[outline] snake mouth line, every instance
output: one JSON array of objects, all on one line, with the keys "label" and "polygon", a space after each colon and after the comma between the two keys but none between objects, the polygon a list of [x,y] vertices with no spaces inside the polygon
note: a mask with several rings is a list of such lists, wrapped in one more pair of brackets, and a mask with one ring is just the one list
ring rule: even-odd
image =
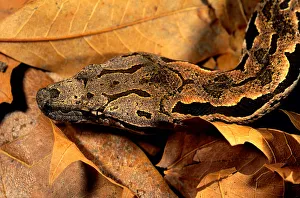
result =
[{"label": "snake mouth line", "polygon": [[59,121],[76,122],[86,122],[90,121],[92,122],[96,122],[100,119],[103,114],[102,112],[93,110],[88,110],[86,111],[77,109],[55,108],[52,107],[51,109],[45,107],[43,112],[52,119],[55,120]]},{"label": "snake mouth line", "polygon": [[[69,112],[64,112],[61,110],[54,110],[52,111],[44,112],[48,117],[52,119],[60,122],[64,122],[81,123],[94,124],[96,123],[105,126],[107,126],[123,130],[126,129],[126,130],[136,134],[142,135],[149,134],[147,135],[156,134],[156,129],[152,127],[140,127],[132,125],[131,124],[124,121],[121,121],[111,116],[104,115],[104,114],[98,111],[87,111],[73,110]],[[173,128],[170,125],[174,126],[171,124],[161,123],[158,125],[162,125],[165,127],[161,128],[167,131]]]}]

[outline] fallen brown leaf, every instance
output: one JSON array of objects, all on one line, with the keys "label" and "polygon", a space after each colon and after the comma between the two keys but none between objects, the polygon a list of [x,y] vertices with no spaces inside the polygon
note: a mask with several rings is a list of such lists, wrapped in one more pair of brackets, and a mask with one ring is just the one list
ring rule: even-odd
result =
[{"label": "fallen brown leaf", "polygon": [[271,170],[276,172],[284,179],[295,184],[300,184],[300,166],[299,168],[300,160],[300,142],[299,135],[291,135],[281,131],[273,129],[258,129],[266,138],[268,142],[270,148],[274,154],[274,160],[270,163],[264,165]]},{"label": "fallen brown leaf", "polygon": [[[220,196],[229,195],[233,188],[237,188],[234,192],[243,197],[248,197],[248,195],[269,197],[274,196],[280,196],[284,194],[284,182],[291,182],[295,184],[299,184],[300,174],[299,164],[300,154],[300,135],[293,135],[274,129],[254,129],[250,127],[233,124],[228,124],[217,122],[209,123],[199,118],[188,119],[183,122],[187,127],[178,127],[178,131],[169,137],[162,159],[158,165],[167,169],[165,172],[165,179],[180,192],[186,197],[194,197],[198,192],[198,196]],[[276,183],[272,184],[264,183],[258,180],[265,177],[265,173],[268,177],[277,178]],[[237,184],[236,178],[242,182]],[[225,139],[220,136],[221,133]],[[248,182],[253,179],[252,183]],[[273,194],[270,189],[274,190]],[[256,182],[260,182],[259,186]],[[223,190],[219,191],[220,187]]]},{"label": "fallen brown leaf", "polygon": [[[299,168],[300,160],[300,135],[291,135],[282,131],[277,130],[273,129],[254,129],[249,127],[232,124],[226,124],[217,122],[213,123],[224,136],[230,143],[232,145],[242,144],[246,142],[251,143],[264,153],[268,159],[269,162],[264,165],[272,171],[276,171],[282,178],[295,184],[299,184],[300,182]],[[295,116],[295,114],[292,115]]]},{"label": "fallen brown leaf", "polygon": [[16,111],[9,114],[1,121],[0,128],[0,168],[2,183],[0,190],[1,196],[6,197],[82,197],[87,196],[120,197],[125,193],[124,196],[130,197],[129,192],[123,192],[123,188],[111,182],[107,178],[102,179],[96,171],[80,163],[74,163],[68,167],[52,185],[49,184],[50,165],[51,159],[51,153],[53,146],[53,133],[51,124],[48,119],[38,110],[35,99],[35,95],[38,89],[52,82],[44,72],[31,69],[25,71],[23,82],[25,96],[28,108],[25,112],[20,112]]},{"label": "fallen brown leaf", "polygon": [[49,182],[51,185],[57,177],[72,163],[77,161],[81,161],[89,165],[97,170],[99,174],[100,174],[108,180],[113,183],[117,185],[119,185],[109,178],[102,174],[102,173],[98,167],[91,161],[86,158],[74,143],[69,140],[68,139],[60,130],[58,127],[57,127],[49,120],[51,123],[54,136],[54,142],[50,167],[50,171]]},{"label": "fallen brown leaf", "polygon": [[261,168],[268,161],[259,150],[249,144],[243,145],[231,146],[218,132],[211,124],[198,118],[183,121],[187,126],[185,129],[179,128],[179,131],[170,136],[168,141],[161,161],[158,166],[166,168],[165,175],[165,179],[174,187],[186,197],[195,197],[198,191],[197,187],[202,180],[204,178],[209,174],[223,170],[233,168],[241,173],[249,175],[253,174]]},{"label": "fallen brown leaf", "polygon": [[295,135],[291,135],[282,131],[277,130],[273,129],[254,129],[250,127],[233,124],[227,124],[219,122],[213,122],[212,124],[215,126],[231,145],[235,145],[244,144],[246,141],[252,144],[265,154],[270,164],[282,163],[285,164],[292,164],[299,163],[298,159],[300,156],[300,147],[299,136]]},{"label": "fallen brown leaf", "polygon": [[100,128],[87,126],[79,126],[75,127],[69,126],[64,129],[64,133],[68,135],[78,146],[80,150],[100,168],[103,173],[116,181],[129,188],[137,197],[177,197],[172,191],[164,180],[160,173],[155,168],[141,149],[134,144],[131,140],[123,136],[112,133],[104,133],[104,130],[101,126]]},{"label": "fallen brown leaf", "polygon": [[219,131],[232,146],[239,145],[243,144],[247,142],[251,143],[257,147],[260,151],[262,151],[269,160],[271,163],[274,158],[272,150],[270,149],[267,141],[263,135],[257,130],[248,126],[239,125],[235,124],[228,124],[220,122],[212,122],[212,123]]},{"label": "fallen brown leaf", "polygon": [[228,43],[230,47],[225,51],[221,53],[215,53],[213,58],[211,58],[209,62],[204,64],[204,66],[211,69],[230,70],[235,68],[238,63],[240,58],[243,40],[244,40],[244,36],[247,23],[255,7],[259,1],[257,0],[247,1],[243,1],[237,0],[239,1],[208,0],[207,3],[214,11],[215,18],[218,19],[218,23],[220,23],[221,27],[225,29],[229,33],[230,37],[228,37]]},{"label": "fallen brown leaf", "polygon": [[[167,1],[143,1],[137,4],[120,0],[114,1],[102,2],[95,0],[80,0],[60,1],[50,0],[46,1],[36,0],[28,3],[16,12],[0,22],[0,46],[1,52],[27,64],[58,73],[64,76],[70,76],[89,63],[100,63],[118,54],[139,51],[151,52],[175,59],[188,60],[192,62],[197,62],[213,55],[230,52],[229,35],[217,20],[208,6],[200,1],[185,0]],[[169,21],[177,21],[172,23]]]}]

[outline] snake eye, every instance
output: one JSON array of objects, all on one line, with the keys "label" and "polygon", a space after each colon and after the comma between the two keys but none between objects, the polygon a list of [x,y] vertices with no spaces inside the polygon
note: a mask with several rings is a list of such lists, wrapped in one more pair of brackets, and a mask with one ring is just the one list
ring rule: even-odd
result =
[{"label": "snake eye", "polygon": [[94,96],[94,94],[89,92],[87,94],[87,98],[90,99]]},{"label": "snake eye", "polygon": [[50,98],[55,98],[59,97],[60,91],[56,89],[50,89],[49,92],[50,94]]}]

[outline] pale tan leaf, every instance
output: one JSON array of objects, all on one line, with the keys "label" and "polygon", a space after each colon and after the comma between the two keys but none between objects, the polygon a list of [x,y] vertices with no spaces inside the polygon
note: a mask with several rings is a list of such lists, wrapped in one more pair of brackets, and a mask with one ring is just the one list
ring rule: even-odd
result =
[{"label": "pale tan leaf", "polygon": [[8,16],[23,6],[28,0],[11,0],[7,1],[5,0],[1,0],[0,3],[0,20],[1,20],[6,17]]},{"label": "pale tan leaf", "polygon": [[253,175],[245,175],[235,171],[234,169],[230,169],[222,170],[218,172],[208,174],[201,182],[198,186],[199,191],[196,196],[197,198],[204,197],[212,197],[216,198],[231,197],[246,197],[244,198],[253,197],[265,197],[263,198],[271,197],[269,198],[278,197],[283,197],[284,193],[284,183],[278,175],[273,173],[265,168],[264,168],[259,171]]},{"label": "pale tan leaf", "polygon": [[[139,2],[118,0],[103,2],[96,0],[72,0],[66,1],[46,0],[36,0],[28,3],[22,8],[0,22],[0,46],[1,52],[30,65],[58,73],[65,76],[70,76],[89,63],[100,63],[116,55],[136,51],[144,51],[158,54],[175,59],[188,60],[192,62],[197,62],[213,55],[225,53],[232,51],[229,41],[229,35],[212,13],[211,8],[201,1],[188,0],[164,1],[157,1],[147,0]],[[244,27],[247,22],[243,21]]]},{"label": "pale tan leaf", "polygon": [[135,196],[128,188],[124,188],[122,195],[122,198],[134,198]]},{"label": "pale tan leaf", "polygon": [[239,125],[235,124],[228,124],[220,122],[212,122],[212,123],[220,132],[232,146],[236,145],[243,144],[246,142],[252,143],[254,145],[265,154],[265,156],[270,160],[268,161],[272,161],[273,157],[273,154],[271,149],[270,149],[268,144],[264,136],[257,130],[248,126]]},{"label": "pale tan leaf", "polygon": [[269,168],[270,170],[278,172],[285,180],[298,184],[300,182],[299,167],[298,167],[300,156],[300,140],[299,136],[295,135],[291,135],[281,131],[273,129],[257,129],[257,130],[247,126],[242,126],[234,124],[227,124],[216,122],[218,123],[213,123],[227,140],[233,145],[242,144],[246,142],[252,143],[254,145],[264,153],[268,157],[269,161],[265,166]]},{"label": "pale tan leaf", "polygon": [[238,171],[233,167],[234,168],[223,169],[219,171],[212,173],[207,174],[201,181],[197,187],[197,188],[201,188],[202,187],[224,179],[225,178],[229,177],[233,174],[237,173]]},{"label": "pale tan leaf", "polygon": [[276,164],[266,164],[265,166],[269,169],[274,172],[276,172],[286,181],[290,182],[294,184],[300,184],[300,167],[298,165],[294,166],[289,166],[285,167],[283,163],[280,163]]},{"label": "pale tan leaf", "polygon": [[288,111],[281,109],[281,111],[282,111],[288,116],[290,120],[297,129],[300,130],[300,114],[290,111]]}]

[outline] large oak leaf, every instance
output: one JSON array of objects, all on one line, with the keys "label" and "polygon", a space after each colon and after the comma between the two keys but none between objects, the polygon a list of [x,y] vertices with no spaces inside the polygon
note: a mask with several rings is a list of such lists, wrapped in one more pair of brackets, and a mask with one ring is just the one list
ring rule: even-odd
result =
[{"label": "large oak leaf", "polygon": [[110,1],[88,0],[59,0],[38,0],[28,2],[24,7],[0,22],[0,48],[2,52],[20,61],[30,65],[58,73],[65,76],[70,76],[89,63],[100,63],[117,54],[139,51],[145,51],[160,54],[170,58],[187,60],[196,62],[213,55],[230,52],[229,35],[217,20],[215,15],[211,14],[212,9],[201,1],[186,0],[168,1],[126,1],[120,0]]}]

